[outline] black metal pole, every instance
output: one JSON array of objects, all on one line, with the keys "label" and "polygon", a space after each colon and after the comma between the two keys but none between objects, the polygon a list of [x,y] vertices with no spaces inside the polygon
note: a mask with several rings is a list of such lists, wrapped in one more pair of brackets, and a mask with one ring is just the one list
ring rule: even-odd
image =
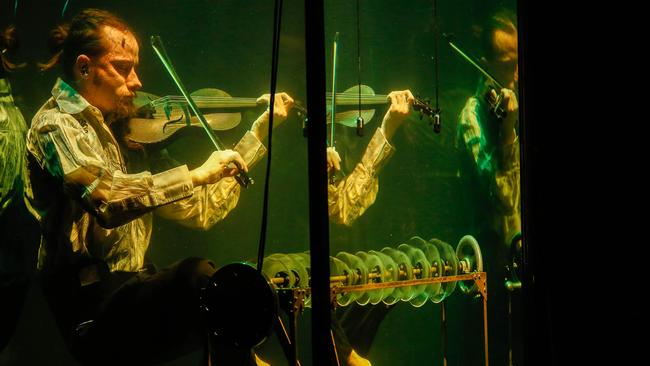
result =
[{"label": "black metal pole", "polygon": [[325,52],[324,29],[324,0],[306,0],[304,4],[305,10],[306,76],[307,105],[308,115],[307,133],[308,141],[309,201],[312,307],[312,365],[329,365],[332,360],[332,347],[325,346],[331,344],[329,330],[331,325],[329,270],[329,235],[327,201],[326,139]]}]

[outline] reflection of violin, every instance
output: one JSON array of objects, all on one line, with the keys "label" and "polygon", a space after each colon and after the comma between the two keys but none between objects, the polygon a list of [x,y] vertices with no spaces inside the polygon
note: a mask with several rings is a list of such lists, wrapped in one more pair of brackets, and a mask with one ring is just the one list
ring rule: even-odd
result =
[{"label": "reflection of violin", "polygon": [[495,85],[491,82],[487,82],[485,86],[485,90],[483,92],[485,101],[488,103],[489,109],[496,118],[501,120],[505,118],[507,113],[505,109],[502,104],[504,98],[499,84],[495,82],[495,83],[499,85]]},{"label": "reflection of violin", "polygon": [[[334,148],[334,124],[339,124],[349,127],[357,127],[357,134],[362,135],[360,131],[363,127],[364,121],[369,121],[374,117],[375,110],[367,107],[375,105],[384,105],[391,102],[388,95],[383,95],[375,94],[373,89],[366,85],[361,84],[349,88],[341,93],[337,93],[334,97],[336,104],[333,122],[328,123],[330,134],[328,141],[328,147]],[[416,97],[412,104],[412,108],[421,113],[420,119],[424,115],[432,119],[435,112],[429,102]],[[331,120],[332,102],[332,92],[326,92],[327,112],[327,116],[326,120]],[[336,184],[342,177],[333,169],[329,173],[329,178],[330,184]]]},{"label": "reflection of violin", "polygon": [[[391,102],[387,95],[382,95],[374,94],[374,90],[370,87],[365,85],[351,87],[341,93],[337,93],[335,98],[336,104],[335,122],[350,127],[357,127],[357,118],[359,114],[359,105],[366,106],[387,104]],[[431,118],[434,113],[433,109],[427,101],[416,98],[411,108]],[[375,109],[361,109],[361,117],[366,121],[370,121],[374,115]],[[328,119],[331,109],[331,93],[327,92],[327,103]],[[361,92],[359,95],[359,88]]]},{"label": "reflection of violin", "polygon": [[[203,127],[197,117],[190,114],[190,109],[185,99],[181,96],[170,96],[160,97],[144,92],[138,92],[134,102],[136,109],[136,117],[129,119],[129,133],[126,137],[135,142],[147,144],[162,142],[184,127],[188,126]],[[225,92],[214,88],[199,89],[191,95],[198,107],[207,111],[203,114],[213,130],[228,130],[237,126],[241,120],[241,110],[248,108],[254,108],[265,103],[257,102],[257,98],[234,98]]]}]

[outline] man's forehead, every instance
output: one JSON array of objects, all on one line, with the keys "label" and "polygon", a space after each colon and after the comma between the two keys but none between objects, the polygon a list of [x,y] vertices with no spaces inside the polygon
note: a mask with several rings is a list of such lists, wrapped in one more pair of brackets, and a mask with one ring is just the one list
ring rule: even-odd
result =
[{"label": "man's forehead", "polygon": [[500,53],[500,58],[507,58],[509,59],[517,57],[517,37],[516,33],[507,32],[500,30],[496,30],[493,36],[495,49]]},{"label": "man's forehead", "polygon": [[139,49],[137,41],[133,34],[128,31],[118,29],[114,27],[108,26],[104,26],[102,30],[104,34],[104,39],[107,44],[106,45],[108,53],[116,52],[119,53],[135,53],[136,58]]}]

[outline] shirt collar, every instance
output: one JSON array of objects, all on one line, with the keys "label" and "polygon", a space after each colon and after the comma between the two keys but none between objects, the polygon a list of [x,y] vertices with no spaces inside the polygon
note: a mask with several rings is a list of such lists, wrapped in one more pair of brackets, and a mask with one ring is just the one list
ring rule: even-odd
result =
[{"label": "shirt collar", "polygon": [[11,88],[10,84],[8,80],[0,77],[0,94],[11,94]]},{"label": "shirt collar", "polygon": [[53,97],[62,112],[72,114],[76,114],[81,112],[91,106],[81,95],[68,84],[58,77],[57,80],[51,92]]}]

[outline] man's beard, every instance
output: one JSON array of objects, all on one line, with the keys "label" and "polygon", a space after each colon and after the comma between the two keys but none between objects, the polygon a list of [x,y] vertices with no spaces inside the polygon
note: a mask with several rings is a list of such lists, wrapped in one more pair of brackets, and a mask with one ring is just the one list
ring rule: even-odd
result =
[{"label": "man's beard", "polygon": [[105,120],[119,143],[131,150],[141,150],[145,147],[142,144],[136,143],[127,138],[128,134],[130,133],[129,122],[131,118],[136,116],[137,111],[131,98],[121,98],[115,111],[107,114]]},{"label": "man's beard", "polygon": [[126,119],[132,118],[136,113],[136,109],[133,103],[133,98],[121,97],[118,101],[116,107],[114,111],[108,113],[104,116],[106,123],[111,124],[114,122]]}]

